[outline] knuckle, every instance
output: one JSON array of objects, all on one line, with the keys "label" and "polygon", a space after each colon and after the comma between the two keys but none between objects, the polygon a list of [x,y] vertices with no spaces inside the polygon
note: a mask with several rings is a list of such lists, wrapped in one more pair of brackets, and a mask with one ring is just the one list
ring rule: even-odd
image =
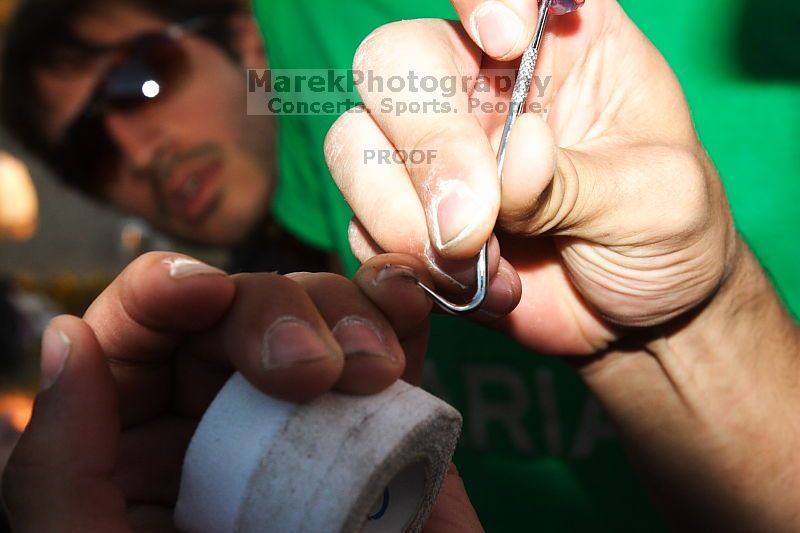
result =
[{"label": "knuckle", "polygon": [[582,193],[579,175],[580,171],[574,160],[566,153],[560,158],[558,169],[546,187],[537,195],[520,204],[518,208],[510,211],[503,217],[502,224],[513,232],[521,235],[530,236],[547,234],[557,228],[561,230],[569,230],[570,226],[581,218],[579,200]]},{"label": "knuckle", "polygon": [[348,112],[339,117],[327,133],[324,143],[324,153],[327,164],[335,180],[340,187],[347,184],[343,183],[351,173],[349,170],[350,166],[349,154],[347,147],[351,145],[350,134],[357,126],[356,121],[360,120],[362,116],[366,116],[365,109],[362,104],[350,112]]},{"label": "knuckle", "polygon": [[[402,31],[403,22],[394,22],[379,27],[374,30],[361,42],[356,51],[353,62],[353,70],[367,70],[378,64],[378,56],[383,54],[385,49],[385,45],[391,43]],[[387,48],[392,49],[392,47]]]},{"label": "knuckle", "polygon": [[347,291],[354,287],[353,283],[345,277],[338,274],[326,272],[317,272],[313,273],[304,273],[300,275],[295,275],[291,277],[293,284],[298,291],[322,291],[330,293]]},{"label": "knuckle", "polygon": [[325,284],[334,287],[349,288],[353,286],[352,282],[342,275],[328,272],[323,272],[321,273],[317,273],[313,275],[319,283]]},{"label": "knuckle", "polygon": [[[577,172],[558,172],[550,184],[539,198],[540,214],[532,229],[538,233],[546,233],[558,227],[568,231],[574,220],[580,220],[578,204],[581,185]],[[574,166],[568,167],[574,169]]]},{"label": "knuckle", "polygon": [[[371,74],[388,79],[397,74],[408,74],[411,69],[422,71],[432,74],[442,69],[454,74],[466,67],[454,51],[464,44],[454,22],[429,19],[419,19],[393,22],[377,28],[364,39],[357,48],[352,64],[353,72],[362,75]],[[368,107],[377,107],[375,96],[384,94],[384,90],[371,91],[367,90],[369,83],[357,83],[357,87]],[[362,77],[362,81],[370,78]]]},{"label": "knuckle", "polygon": [[237,293],[237,299],[251,290],[253,293],[302,292],[298,288],[296,283],[288,276],[283,276],[276,273],[263,272],[261,273],[248,273],[238,274],[232,277],[236,284],[240,289]]},{"label": "knuckle", "polygon": [[[373,69],[384,66],[394,58],[405,58],[409,48],[418,44],[419,29],[424,29],[425,23],[421,20],[408,20],[388,23],[375,29],[362,41],[356,51],[353,62],[353,70],[360,71]],[[404,43],[404,46],[398,46],[398,43]]]}]

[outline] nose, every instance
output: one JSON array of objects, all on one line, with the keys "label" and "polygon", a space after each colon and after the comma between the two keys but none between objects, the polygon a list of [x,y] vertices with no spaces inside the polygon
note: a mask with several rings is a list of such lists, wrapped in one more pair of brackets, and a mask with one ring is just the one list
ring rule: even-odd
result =
[{"label": "nose", "polygon": [[165,131],[157,121],[147,119],[134,113],[122,113],[113,111],[106,114],[105,121],[107,132],[122,154],[124,159],[135,169],[141,169],[148,166],[157,152],[167,141]]}]

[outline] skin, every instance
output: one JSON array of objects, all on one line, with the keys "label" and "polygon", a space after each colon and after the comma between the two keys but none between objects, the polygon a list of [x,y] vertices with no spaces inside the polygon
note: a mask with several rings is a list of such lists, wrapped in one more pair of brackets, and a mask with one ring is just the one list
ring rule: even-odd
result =
[{"label": "skin", "polygon": [[[458,94],[450,99],[459,114],[406,114],[399,117],[381,112],[380,102],[392,94],[361,92],[370,113],[347,114],[338,121],[328,136],[327,151],[331,171],[352,207],[363,231],[353,232],[355,253],[365,260],[373,250],[362,247],[363,242],[376,242],[378,250],[421,254],[431,242],[438,253],[451,259],[473,258],[498,225],[502,247],[501,274],[492,281],[490,293],[509,293],[521,302],[502,325],[525,345],[552,353],[590,355],[620,338],[617,326],[645,326],[665,322],[698,305],[723,281],[736,249],[736,236],[721,184],[695,134],[679,84],[664,60],[613,1],[595,1],[573,16],[555,18],[540,59],[540,71],[553,74],[541,103],[552,108],[546,124],[535,112],[522,115],[510,138],[501,190],[494,156],[506,115],[468,112],[468,98],[489,99],[488,93]],[[460,27],[440,20],[401,22],[378,29],[356,53],[355,67],[385,76],[411,71],[440,77],[454,73],[476,77],[481,71],[482,54]],[[360,152],[375,145],[435,149],[439,155],[428,165],[357,166]],[[381,51],[397,38],[408,44],[388,62]],[[376,211],[374,197],[393,199],[390,207]],[[440,95],[398,94],[396,100],[425,97],[445,98]],[[441,241],[447,232],[454,238],[448,244]]]},{"label": "skin", "polygon": [[[271,118],[248,116],[245,112],[245,74],[247,68],[266,68],[263,46],[255,22],[245,15],[231,20],[237,37],[233,45],[241,61],[235,62],[220,48],[196,34],[189,34],[179,40],[191,64],[190,76],[177,91],[133,113],[110,112],[105,115],[106,130],[121,153],[121,167],[117,175],[108,177],[102,196],[114,206],[144,219],[168,233],[192,241],[221,245],[236,244],[264,216],[275,181],[274,158],[274,124]],[[48,138],[56,140],[84,106],[108,67],[109,57],[101,57],[91,61],[59,65],[37,72],[37,84],[47,120],[43,127]],[[113,45],[126,42],[145,33],[163,31],[169,23],[119,2],[110,4],[76,21],[75,32],[85,41],[99,45]],[[189,212],[169,202],[170,195],[187,175],[211,165],[218,166],[202,212]]]},{"label": "skin", "polygon": [[[365,265],[351,282],[332,274],[302,274],[286,277],[269,274],[228,275],[184,257],[154,252],[134,261],[93,304],[83,319],[63,315],[50,323],[43,347],[42,378],[45,389],[38,395],[30,424],[10,460],[3,479],[3,495],[14,531],[173,531],[172,512],[177,496],[183,454],[195,427],[210,402],[234,370],[238,371],[266,394],[293,401],[308,401],[332,389],[363,396],[381,391],[401,377],[418,384],[427,342],[430,302],[414,283],[415,278],[430,282],[423,265],[409,256],[384,256]],[[276,367],[265,366],[265,332],[290,317],[310,324],[313,331],[294,335],[292,344],[321,343],[327,348],[312,358],[299,358]],[[451,524],[467,525],[466,532],[481,529],[455,470],[451,471],[428,532],[448,531]],[[356,317],[381,335],[366,343],[362,333],[341,327]],[[177,259],[190,267],[188,272],[173,272]]]},{"label": "skin", "polygon": [[[421,380],[431,303],[413,282],[417,278],[432,284],[423,266],[412,257],[389,256],[365,265],[352,283],[332,274],[248,275],[229,277],[214,269],[193,267],[193,275],[172,276],[170,264],[189,258],[152,253],[133,262],[92,305],[83,318],[64,316],[53,320],[44,337],[69,340],[66,359],[46,340],[42,356],[42,392],[37,396],[34,415],[3,475],[3,499],[15,531],[172,531],[172,508],[176,501],[183,454],[200,416],[233,371],[238,370],[264,393],[291,401],[308,401],[332,389],[352,394],[372,394],[384,389],[400,378],[417,385]],[[242,65],[235,64],[217,48],[191,34],[182,41],[197,70],[180,92],[135,114],[108,114],[105,124],[124,156],[121,174],[110,179],[103,196],[117,207],[140,216],[168,232],[194,241],[235,244],[263,213],[275,178],[272,166],[273,124],[264,118],[244,116]],[[218,205],[204,220],[188,220],[161,208],[163,185],[148,178],[152,168],[170,160],[184,164],[185,156],[208,149],[224,158]],[[56,139],[85,104],[108,64],[102,60],[88,64],[64,66],[37,73],[48,111],[47,135]],[[162,30],[166,23],[133,9],[114,4],[79,21],[76,32],[92,43],[107,45],[127,41],[145,32]],[[329,350],[323,356],[268,367],[263,363],[265,333],[289,317],[311,324]],[[448,476],[426,532],[482,530],[454,467]],[[252,20],[236,20],[236,47],[246,67],[265,68],[263,48]],[[341,328],[355,316],[380,332],[385,344],[376,354],[357,342],[359,335]],[[302,343],[296,332],[292,344]],[[150,453],[156,445],[163,453]]]},{"label": "skin", "polygon": [[[493,243],[491,296],[481,320],[491,320],[523,344],[540,351],[585,355],[573,361],[608,411],[665,508],[679,527],[736,531],[794,531],[798,526],[797,424],[799,332],[746,247],[736,236],[719,179],[697,140],[679,86],[664,61],[611,0],[593,0],[577,15],[556,22],[540,65],[554,77],[545,99],[553,107],[547,123],[524,116],[514,133],[501,192],[492,155],[503,116],[482,115],[451,117],[364,115],[347,115],[333,129],[327,147],[332,170],[359,218],[350,230],[354,250],[372,266],[387,259],[373,256],[383,250],[398,250],[418,257],[391,256],[390,263],[411,266],[423,282],[432,283],[423,267],[431,268],[440,284],[468,274],[464,263],[496,229],[500,241]],[[140,324],[118,310],[127,302],[151,301],[123,291],[106,295],[104,313],[55,323],[88,358],[69,357],[59,378],[40,398],[34,420],[14,459],[5,483],[12,515],[23,528],[40,532],[70,524],[127,529],[126,507],[135,525],[165,524],[173,494],[157,496],[163,485],[145,481],[142,493],[129,493],[112,479],[117,464],[106,439],[125,438],[128,419],[141,423],[164,414],[165,382],[150,368],[153,344],[187,341],[189,360],[208,358],[196,346],[225,346],[226,330],[247,339],[249,309],[214,325],[187,321],[194,328],[209,328],[211,337],[169,322],[181,313],[164,313],[171,293],[156,285],[156,315]],[[444,21],[411,21],[382,28],[363,44],[355,63],[380,74],[476,72],[485,59],[473,42],[496,51],[503,47],[477,34],[473,16],[485,3],[473,0],[455,2],[467,32]],[[345,388],[362,382],[336,357],[317,362],[308,381],[296,374],[274,381],[254,371],[247,356],[232,363],[269,394],[316,394],[336,383]],[[456,478],[451,478],[430,522],[439,531],[472,531],[480,528]],[[434,168],[368,168],[357,164],[365,150],[388,147],[438,149]],[[503,2],[520,18],[518,39],[494,59],[512,59],[522,51],[536,14],[530,2]],[[474,223],[464,231],[448,232],[437,226],[437,193],[461,191],[441,215]],[[219,293],[192,287],[186,309],[214,318]],[[198,395],[178,390],[179,405],[205,406],[216,388],[193,378]],[[380,308],[398,333],[405,329],[388,309],[402,289],[395,287]],[[420,360],[409,344],[424,343],[420,336],[398,334],[408,362]],[[301,276],[296,278],[325,318],[327,306]],[[375,304],[379,301],[367,275],[356,282]],[[155,391],[153,405],[141,405],[140,383]],[[258,284],[274,287],[273,278],[260,278],[245,294],[258,294]],[[399,371],[392,366],[372,370],[390,381]],[[349,305],[333,285],[318,294],[338,295],[334,305]],[[44,375],[49,382],[58,366],[45,356]],[[297,299],[296,287],[285,287],[293,297],[271,301],[276,307]],[[76,503],[88,498],[101,502],[88,513]],[[43,502],[57,502],[58,513],[42,514]],[[259,323],[252,338],[261,339],[270,323]],[[68,413],[92,413],[90,429],[80,416],[63,416]],[[457,212],[465,198],[469,208],[468,218]],[[112,398],[119,394],[119,407],[100,400]],[[411,284],[420,305],[430,305]],[[105,357],[115,362],[109,380]],[[180,425],[168,420],[168,431],[180,431]],[[44,465],[33,457],[54,458]],[[364,95],[369,107],[377,96]]]},{"label": "skin", "polygon": [[[368,112],[343,115],[328,135],[326,149],[330,170],[356,215],[350,234],[353,251],[364,261],[383,251],[410,253],[427,260],[431,250],[453,261],[473,258],[494,232],[499,240],[489,298],[480,319],[495,314],[494,325],[536,352],[568,356],[607,409],[664,508],[679,528],[742,531],[792,531],[800,527],[797,443],[800,433],[789,410],[797,409],[799,332],[748,249],[737,235],[721,182],[696,134],[681,88],[665,60],[638,30],[614,0],[592,0],[575,14],[552,19],[536,72],[552,77],[543,96],[534,90],[528,102],[550,107],[546,120],[534,112],[522,115],[511,135],[501,185],[494,160],[506,114],[467,110],[470,97],[489,103],[508,101],[509,95],[462,92],[451,97],[441,93],[360,91]],[[537,5],[526,0],[493,1],[455,0],[463,26],[440,20],[405,21],[381,27],[366,39],[355,56],[354,67],[387,79],[394,75],[472,76],[518,57],[531,40]],[[432,150],[439,155],[427,165],[359,165],[365,149]],[[387,96],[396,102],[447,100],[458,113],[387,113],[381,105]],[[487,23],[485,8],[505,14]],[[441,289],[453,288],[443,276],[436,277]]]}]

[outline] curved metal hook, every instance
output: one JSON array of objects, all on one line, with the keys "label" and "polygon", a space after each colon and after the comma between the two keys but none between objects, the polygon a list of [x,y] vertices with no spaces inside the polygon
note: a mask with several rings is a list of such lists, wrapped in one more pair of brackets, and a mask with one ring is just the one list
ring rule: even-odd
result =
[{"label": "curved metal hook", "polygon": [[450,314],[455,315],[463,315],[468,314],[478,309],[483,303],[486,297],[488,285],[488,243],[485,242],[478,257],[476,281],[476,291],[471,301],[465,304],[456,304],[442,297],[430,288],[418,281],[417,285],[430,296],[430,297],[441,309]]},{"label": "curved metal hook", "polygon": [[[522,113],[529,94],[543,36],[550,10],[552,0],[543,0],[537,21],[537,25],[533,40],[525,52],[522,58],[512,96],[510,109],[505,124],[498,153],[498,176],[502,179],[506,149],[512,129],[518,117]],[[439,295],[432,289],[417,281],[417,283],[443,311],[453,315],[464,315],[475,311],[482,305],[486,298],[489,279],[488,268],[488,242],[483,245],[477,261],[476,291],[472,299],[467,304],[457,304]]]}]

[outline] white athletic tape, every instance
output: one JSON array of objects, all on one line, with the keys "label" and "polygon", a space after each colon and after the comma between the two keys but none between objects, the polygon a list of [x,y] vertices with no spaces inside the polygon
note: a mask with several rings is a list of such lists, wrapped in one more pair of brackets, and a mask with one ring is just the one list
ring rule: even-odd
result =
[{"label": "white athletic tape", "polygon": [[238,373],[223,388],[203,418],[187,450],[175,518],[179,530],[195,533],[262,533],[337,532],[395,533],[420,530],[428,515],[450,465],[461,425],[461,418],[457,410],[419,389],[400,381],[379,395],[360,397],[330,393],[309,404],[299,405],[271,399],[254,388]]}]

